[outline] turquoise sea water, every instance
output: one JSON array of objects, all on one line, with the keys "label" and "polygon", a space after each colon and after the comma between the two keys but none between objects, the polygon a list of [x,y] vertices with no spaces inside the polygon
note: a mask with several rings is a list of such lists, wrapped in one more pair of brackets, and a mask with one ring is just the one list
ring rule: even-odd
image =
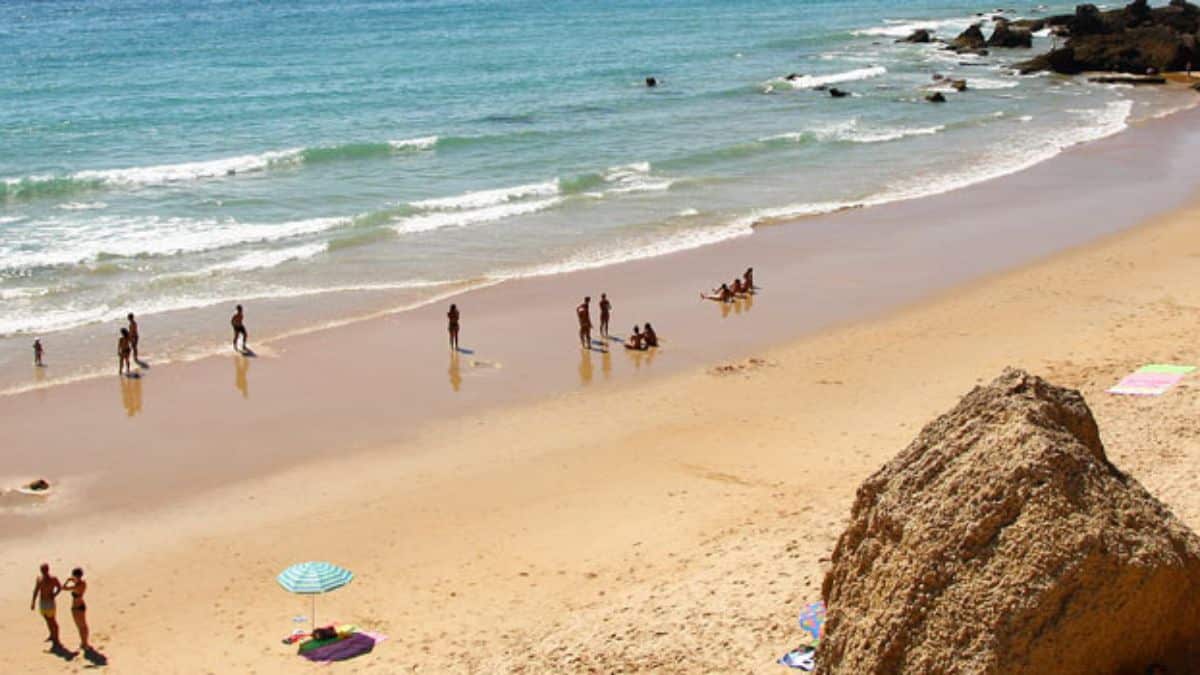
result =
[{"label": "turquoise sea water", "polygon": [[[40,335],[57,358],[56,377],[86,373],[109,361],[111,336],[128,310],[153,319],[159,358],[182,357],[212,345],[211,319],[236,301],[252,302],[273,334],[444,296],[468,287],[660,254],[747,234],[758,223],[932,194],[1021,169],[1077,143],[1118,132],[1132,119],[1168,113],[1190,99],[1054,77],[1017,77],[1009,65],[1030,53],[997,50],[987,57],[959,57],[929,45],[894,44],[915,27],[930,27],[948,39],[994,7],[960,0],[614,1],[197,2],[104,0],[83,2],[14,0],[0,9],[0,273],[0,390],[27,382],[28,343]],[[939,107],[923,102],[937,73],[967,78],[970,88]],[[1022,4],[1005,13],[1022,17],[1069,9]],[[835,100],[817,85],[836,85],[854,96]]]}]

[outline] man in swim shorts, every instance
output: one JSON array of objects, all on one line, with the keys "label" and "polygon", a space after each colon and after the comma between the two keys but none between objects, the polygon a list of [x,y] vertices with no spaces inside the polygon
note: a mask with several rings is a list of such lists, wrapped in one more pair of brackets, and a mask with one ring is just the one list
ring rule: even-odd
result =
[{"label": "man in swim shorts", "polygon": [[48,563],[43,563],[40,567],[40,574],[35,583],[31,600],[31,611],[35,609],[35,603],[49,630],[49,640],[54,647],[60,647],[59,634],[59,627],[56,620],[56,596],[62,589],[61,584],[57,578],[50,574],[50,569]]},{"label": "man in swim shorts", "polygon": [[609,339],[609,327],[612,305],[608,299],[606,293],[602,293],[599,304],[600,314],[600,335],[603,340]]},{"label": "man in swim shorts", "polygon": [[[244,313],[242,305],[236,305],[236,311],[231,320],[231,324],[234,332],[233,345],[234,350],[245,352],[247,348],[247,332],[244,323]],[[239,335],[242,339],[242,346],[240,351],[238,347],[238,341]]]},{"label": "man in swim shorts", "polygon": [[577,318],[579,323],[579,334],[581,345],[584,349],[591,349],[591,330],[592,326],[590,318],[590,296],[583,299],[585,300],[576,309]]},{"label": "man in swim shorts", "polygon": [[129,340],[133,361],[140,363],[140,359],[138,350],[139,338],[139,328],[133,313],[128,313],[127,318],[128,322]]}]

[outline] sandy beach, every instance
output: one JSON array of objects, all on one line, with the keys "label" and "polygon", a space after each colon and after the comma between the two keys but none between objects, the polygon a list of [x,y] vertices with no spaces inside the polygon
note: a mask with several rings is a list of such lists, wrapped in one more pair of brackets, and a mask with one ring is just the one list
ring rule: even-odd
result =
[{"label": "sandy beach", "polygon": [[[0,399],[0,448],[6,483],[45,475],[58,491],[46,504],[18,504],[2,512],[0,663],[13,672],[64,672],[86,667],[44,652],[42,623],[24,605],[39,561],[48,560],[62,576],[75,564],[88,569],[92,637],[114,672],[292,672],[310,667],[280,642],[309,604],[280,590],[273,577],[291,562],[325,558],[357,573],[353,584],[319,600],[317,619],[352,622],[390,636],[373,654],[336,667],[351,672],[771,672],[775,658],[804,639],[794,617],[818,595],[824,567],[859,483],[967,390],[1012,364],[1081,390],[1094,410],[1110,455],[1193,527],[1200,526],[1194,463],[1200,449],[1190,418],[1199,400],[1189,379],[1161,398],[1129,399],[1103,391],[1145,362],[1197,363],[1200,291],[1194,272],[1199,250],[1195,110],[1085,146],[1024,172],[941,196],[759,229],[754,236],[695,251],[560,277],[503,284],[459,297],[468,354],[447,358],[441,306],[265,344],[253,360],[231,356],[153,368],[137,381],[89,381]],[[572,308],[582,295],[603,292],[615,303],[614,334],[651,320],[666,341],[659,353],[581,352],[573,339]],[[695,295],[752,264],[764,289],[753,301],[722,308]],[[74,634],[60,603],[68,645]]]}]

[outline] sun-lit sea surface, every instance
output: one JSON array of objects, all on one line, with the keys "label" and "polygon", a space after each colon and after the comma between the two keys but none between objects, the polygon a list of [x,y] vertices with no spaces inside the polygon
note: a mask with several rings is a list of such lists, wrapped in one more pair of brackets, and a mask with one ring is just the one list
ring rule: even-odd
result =
[{"label": "sun-lit sea surface", "polygon": [[[11,0],[0,9],[0,341],[0,392],[29,385],[30,342],[40,335],[54,364],[52,381],[110,368],[113,337],[126,311],[140,313],[157,361],[197,354],[224,343],[228,310],[235,301],[251,304],[257,337],[430,301],[479,285],[656,255],[748,234],[756,223],[933,194],[1021,169],[1075,144],[1116,133],[1134,119],[1164,114],[1190,103],[1190,98],[1050,76],[1018,77],[1009,66],[1031,52],[996,50],[988,57],[960,57],[930,45],[895,44],[915,27],[934,28],[945,39],[994,13],[992,5],[957,0],[579,1],[227,2]],[[936,73],[967,78],[970,88],[939,107],[923,102]],[[1011,17],[1069,11],[1069,6],[1023,3],[1007,13]],[[812,87],[832,84],[853,94],[838,101]],[[1039,35],[1035,49],[1048,49],[1050,37]]]}]

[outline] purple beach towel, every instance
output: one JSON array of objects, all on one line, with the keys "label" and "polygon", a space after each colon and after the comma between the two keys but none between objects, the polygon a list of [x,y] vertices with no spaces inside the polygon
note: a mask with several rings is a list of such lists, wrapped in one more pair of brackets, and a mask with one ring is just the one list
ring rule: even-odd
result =
[{"label": "purple beach towel", "polygon": [[374,649],[377,640],[370,635],[363,633],[354,633],[345,639],[301,653],[306,659],[316,662],[330,662],[346,660],[369,653]]}]

